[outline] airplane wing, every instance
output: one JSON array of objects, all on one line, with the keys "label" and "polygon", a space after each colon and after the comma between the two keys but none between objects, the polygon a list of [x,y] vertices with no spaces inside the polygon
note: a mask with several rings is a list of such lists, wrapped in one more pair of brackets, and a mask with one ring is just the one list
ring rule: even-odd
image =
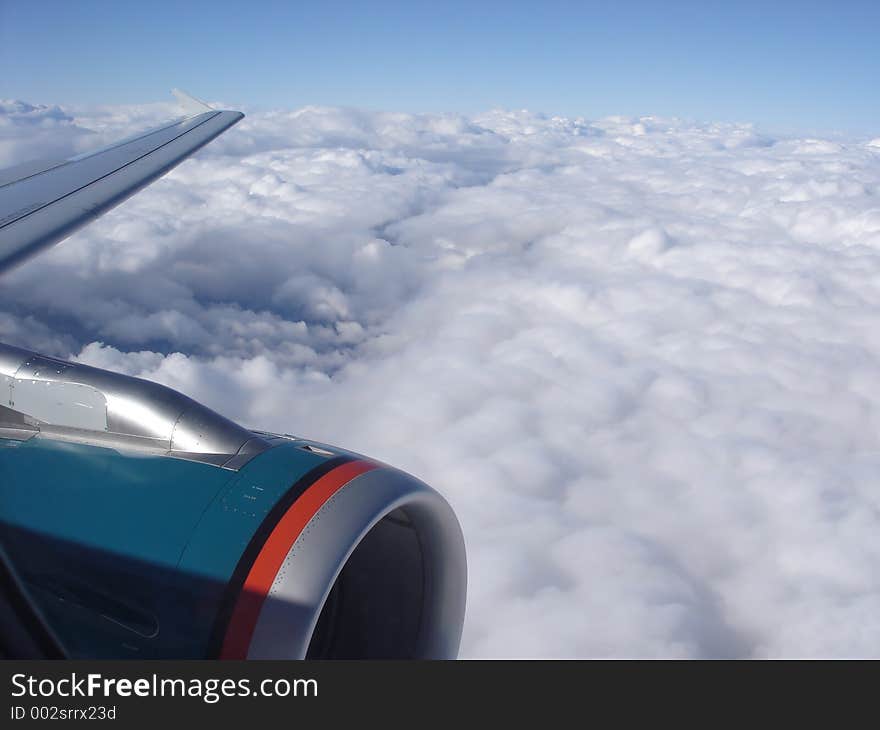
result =
[{"label": "airplane wing", "polygon": [[[98,150],[61,161],[30,163],[0,172],[0,274],[63,239],[109,210],[172,169],[183,160],[243,118],[241,112],[209,110],[173,122]],[[201,102],[187,97],[193,102],[192,109]]]},{"label": "airplane wing", "polygon": [[[181,92],[175,92],[183,106],[191,115],[100,149],[65,160],[31,162],[0,171],[0,274],[65,238],[79,228],[100,216],[161,176],[244,117],[238,111],[217,111]],[[0,658],[63,658],[67,653],[46,622],[0,545]]]}]

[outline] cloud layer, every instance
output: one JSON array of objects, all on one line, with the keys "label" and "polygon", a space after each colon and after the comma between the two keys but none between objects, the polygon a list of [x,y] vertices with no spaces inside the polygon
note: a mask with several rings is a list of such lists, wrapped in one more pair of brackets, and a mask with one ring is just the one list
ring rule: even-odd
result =
[{"label": "cloud layer", "polygon": [[[472,118],[306,108],[252,115],[175,171],[48,254],[5,277],[0,290],[0,340],[162,381],[247,424],[338,443],[399,465],[431,483],[453,503],[465,529],[471,571],[463,656],[879,656],[880,637],[880,142],[766,137],[747,125],[697,124],[650,118],[569,119],[498,110]],[[0,164],[80,151],[167,118],[169,107],[62,109],[0,103]]]}]

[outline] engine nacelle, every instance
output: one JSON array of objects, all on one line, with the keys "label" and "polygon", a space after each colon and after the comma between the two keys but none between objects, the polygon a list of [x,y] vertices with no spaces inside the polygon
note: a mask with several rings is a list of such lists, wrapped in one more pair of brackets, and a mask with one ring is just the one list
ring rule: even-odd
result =
[{"label": "engine nacelle", "polygon": [[145,381],[0,345],[0,539],[30,596],[72,658],[452,658],[458,653],[467,586],[464,543],[457,519],[444,499],[424,483],[398,470],[344,450],[298,438],[249,431],[169,388]]}]

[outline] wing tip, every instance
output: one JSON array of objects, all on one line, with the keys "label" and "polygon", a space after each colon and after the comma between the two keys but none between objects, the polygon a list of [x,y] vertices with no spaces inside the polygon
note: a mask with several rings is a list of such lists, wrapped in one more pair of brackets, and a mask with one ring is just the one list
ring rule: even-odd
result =
[{"label": "wing tip", "polygon": [[207,112],[220,112],[224,114],[231,115],[234,119],[232,123],[236,123],[245,117],[244,113],[237,110],[219,110],[215,109],[206,103],[182,90],[175,88],[171,92],[177,100],[184,112],[191,115],[195,115]]},{"label": "wing tip", "polygon": [[199,114],[208,111],[215,111],[211,106],[182,90],[175,88],[170,91],[184,111],[189,114]]}]

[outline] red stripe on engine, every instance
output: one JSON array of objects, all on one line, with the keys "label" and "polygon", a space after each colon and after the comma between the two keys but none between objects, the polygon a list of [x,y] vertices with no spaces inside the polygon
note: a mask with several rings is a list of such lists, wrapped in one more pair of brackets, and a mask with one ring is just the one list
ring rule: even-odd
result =
[{"label": "red stripe on engine", "polygon": [[223,659],[246,659],[263,603],[290,549],[311,519],[336,492],[357,476],[378,467],[376,463],[360,460],[343,464],[330,471],[309,487],[287,510],[270,534],[251,567],[235,605],[225,635],[219,657]]}]

